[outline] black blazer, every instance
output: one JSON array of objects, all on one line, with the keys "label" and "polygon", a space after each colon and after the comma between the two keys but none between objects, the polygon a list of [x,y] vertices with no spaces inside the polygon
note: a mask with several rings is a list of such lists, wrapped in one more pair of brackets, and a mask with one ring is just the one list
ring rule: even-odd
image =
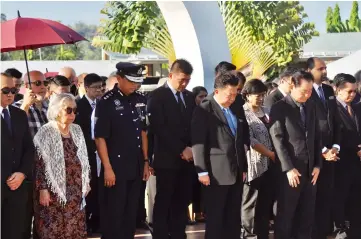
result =
[{"label": "black blazer", "polygon": [[340,145],[341,141],[341,134],[339,125],[340,121],[339,113],[337,109],[336,98],[332,87],[322,83],[322,87],[326,101],[326,107],[322,102],[318,95],[318,94],[314,88],[312,93],[311,98],[315,103],[317,113],[317,117],[319,129],[321,136],[322,148],[324,147],[331,148],[334,143]]},{"label": "black blazer", "polygon": [[226,119],[220,107],[211,94],[196,108],[192,120],[191,128],[192,136],[192,149],[197,173],[208,172],[212,184],[219,185],[231,185],[235,183],[238,177],[242,176],[242,172],[247,172],[247,159],[246,161],[244,146],[245,142],[249,141],[249,133],[243,131],[245,123],[248,127],[247,121],[242,118],[241,111],[242,105],[240,105],[238,110],[230,109],[237,118],[237,131],[236,136],[233,135]]},{"label": "black blazer", "polygon": [[192,93],[187,90],[183,91],[183,95],[186,107],[185,112],[182,117],[176,97],[166,83],[164,85],[156,89],[152,92],[149,95],[147,106],[150,128],[154,136],[154,142],[153,150],[154,154],[153,167],[156,169],[177,169],[187,165],[192,165],[184,160],[182,160],[180,155],[187,146],[191,146],[190,129],[191,118],[195,107],[195,99]]},{"label": "black blazer", "polygon": [[340,154],[339,155],[340,159],[337,164],[342,167],[351,167],[356,166],[361,164],[360,159],[357,155],[357,152],[361,149],[357,146],[361,144],[361,107],[360,103],[356,105],[352,105],[353,111],[354,111],[355,119],[353,120],[349,115],[347,111],[339,101],[337,101],[337,106],[340,116],[341,122],[339,126],[341,130],[341,137],[342,137]]},{"label": "black blazer", "polygon": [[95,153],[96,149],[95,141],[92,139],[91,126],[91,115],[93,110],[89,102],[85,96],[84,96],[76,101],[77,105],[77,112],[76,116],[75,121],[76,124],[80,125],[81,128],[83,132],[87,147],[88,151],[88,156],[91,157],[95,157]]},{"label": "black blazer", "polygon": [[264,106],[269,109],[271,109],[274,104],[279,101],[283,99],[284,97],[284,96],[279,89],[277,89],[275,90],[264,99]]},{"label": "black blazer", "polygon": [[2,183],[5,183],[8,178],[12,173],[16,172],[20,172],[25,175],[27,180],[32,180],[32,175],[34,159],[34,148],[33,141],[31,135],[29,131],[28,120],[26,113],[20,109],[10,105],[9,109],[12,127],[12,135],[10,132],[5,121],[1,116],[1,124],[1,177]]},{"label": "black blazer", "polygon": [[308,171],[310,175],[314,167],[322,167],[321,148],[317,120],[317,115],[314,102],[312,100],[308,100],[305,104],[306,110],[306,130],[304,127],[302,122],[299,108],[289,95],[283,99],[274,104],[271,110],[270,117],[271,122],[270,133],[276,151],[281,164],[281,168],[284,173],[294,168],[299,170],[306,164],[310,165]]}]

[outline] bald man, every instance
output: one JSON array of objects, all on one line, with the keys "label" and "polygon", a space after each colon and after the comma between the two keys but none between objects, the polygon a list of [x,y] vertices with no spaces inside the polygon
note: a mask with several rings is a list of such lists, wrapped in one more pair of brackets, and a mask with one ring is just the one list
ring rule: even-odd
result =
[{"label": "bald man", "polygon": [[87,73],[83,73],[79,75],[78,74],[77,81],[77,87],[78,91],[77,92],[77,96],[79,99],[83,97],[86,93],[86,91],[84,85],[84,78],[86,77]]},{"label": "bald man", "polygon": [[78,92],[77,87],[77,79],[76,74],[74,69],[70,67],[64,67],[60,69],[58,74],[61,75],[62,75],[68,78],[71,84],[71,93],[75,96],[76,96]]},{"label": "bald man", "polygon": [[34,148],[31,136],[29,130],[28,122],[26,113],[20,109],[11,105],[17,90],[11,76],[1,73],[1,104],[0,108],[1,116],[1,147],[2,145],[1,155],[1,238],[18,239],[23,239],[28,225],[25,224],[27,213],[33,207],[27,202],[30,196],[28,187],[24,182],[25,179],[31,179],[32,175],[32,170],[34,155]]}]

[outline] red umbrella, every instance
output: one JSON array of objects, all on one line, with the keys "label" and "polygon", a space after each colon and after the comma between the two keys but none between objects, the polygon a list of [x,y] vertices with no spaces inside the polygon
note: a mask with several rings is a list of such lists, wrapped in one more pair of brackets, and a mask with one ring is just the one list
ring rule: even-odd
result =
[{"label": "red umbrella", "polygon": [[1,23],[1,52],[6,52],[20,50],[24,50],[24,54],[27,70],[29,73],[26,54],[26,49],[34,49],[49,46],[64,44],[73,44],[79,41],[86,40],[85,38],[70,28],[58,22],[50,20],[34,18],[21,18],[18,10],[19,17],[15,19],[7,21]]}]

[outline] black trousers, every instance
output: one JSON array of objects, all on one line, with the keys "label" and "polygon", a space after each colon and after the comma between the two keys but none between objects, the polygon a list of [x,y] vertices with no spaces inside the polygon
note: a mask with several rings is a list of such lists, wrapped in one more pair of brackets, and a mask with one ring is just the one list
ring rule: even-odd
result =
[{"label": "black trousers", "polygon": [[240,214],[241,206],[241,200],[242,188],[243,184],[239,178],[234,185],[212,185],[212,184],[204,188],[204,195],[207,217],[205,239],[218,239],[222,238],[233,239],[239,239],[241,230],[240,222],[241,218]]},{"label": "black trousers", "polygon": [[329,162],[324,160],[323,165],[318,178],[317,184],[317,188],[315,212],[315,219],[313,229],[312,239],[327,239],[327,237],[330,232],[330,226],[332,223],[332,207],[334,191],[335,162]]},{"label": "black trousers", "polygon": [[27,185],[23,182],[21,186],[17,190],[13,191],[10,190],[7,185],[2,185],[1,198],[1,238],[12,239],[29,239],[28,235],[29,231],[27,231],[28,222],[26,217],[29,210],[28,205],[29,194]]},{"label": "black trousers", "polygon": [[243,189],[241,215],[242,226],[244,230],[243,238],[262,239],[268,239],[269,229],[269,222],[271,215],[269,209],[272,205],[272,192],[274,182],[272,177],[272,172],[268,169],[264,174],[248,183],[244,183]]},{"label": "black trousers", "polygon": [[155,169],[157,179],[156,184],[156,191],[155,202],[153,210],[153,239],[168,239],[170,234],[172,239],[184,239],[185,230],[187,221],[187,208],[191,199],[192,189],[192,165],[188,165],[178,169]]},{"label": "black trousers", "polygon": [[117,178],[115,186],[108,188],[104,186],[104,176],[100,176],[101,180],[99,186],[100,199],[101,207],[100,205],[101,213],[101,225],[102,239],[133,239],[134,237],[136,226],[136,217],[140,190],[142,178],[140,177],[134,180],[128,180]]},{"label": "black trousers", "polygon": [[88,232],[97,232],[99,229],[100,218],[99,213],[99,204],[98,185],[97,166],[96,159],[96,155],[92,153],[91,158],[89,155],[89,160],[91,172],[91,177],[90,184],[91,190],[87,196],[86,199],[86,220],[87,228]]},{"label": "black trousers", "polygon": [[37,232],[35,228],[35,224],[33,220],[34,213],[33,200],[34,186],[34,182],[32,181],[26,181],[26,180],[23,182],[24,186],[24,187],[27,192],[27,202],[25,218],[25,239],[31,238],[31,234],[33,239],[38,239]]},{"label": "black trousers", "polygon": [[298,172],[303,176],[299,177],[301,183],[295,188],[291,187],[289,184],[286,173],[283,174],[280,179],[280,187],[277,207],[275,239],[311,239],[315,203],[316,199],[317,186],[311,183],[312,178],[308,174],[307,165],[305,164],[302,169],[298,168]]},{"label": "black trousers", "polygon": [[142,181],[140,189],[140,193],[138,202],[137,217],[137,224],[141,223],[146,221],[146,216],[145,199],[145,192],[147,183],[146,181]]},{"label": "black trousers", "polygon": [[[198,175],[194,166],[194,171],[192,175],[192,188],[193,188],[192,192],[192,196],[191,201],[192,205],[193,213],[200,213],[204,211],[203,208],[204,206],[202,196],[202,190],[201,184],[199,181]],[[190,215],[191,217],[193,216],[191,215]]]},{"label": "black trousers", "polygon": [[349,210],[348,219],[350,222],[350,228],[347,234],[349,239],[360,239],[361,235],[361,161],[360,164],[353,167],[343,167],[343,165],[337,165],[335,171],[335,186],[333,214],[336,228],[344,225],[346,218],[346,208],[348,207],[352,210]]}]

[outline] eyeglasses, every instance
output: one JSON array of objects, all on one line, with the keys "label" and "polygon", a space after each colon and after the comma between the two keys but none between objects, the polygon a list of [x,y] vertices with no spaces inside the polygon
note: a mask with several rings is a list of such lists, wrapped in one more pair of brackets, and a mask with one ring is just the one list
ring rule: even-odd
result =
[{"label": "eyeglasses", "polygon": [[10,93],[14,95],[18,93],[18,89],[16,87],[8,88],[10,87],[5,87],[1,89],[1,92],[6,95]]},{"label": "eyeglasses", "polygon": [[69,113],[69,115],[73,113],[76,114],[77,110],[76,106],[75,108],[67,107],[65,110],[68,115]]},{"label": "eyeglasses", "polygon": [[93,86],[89,86],[88,88],[98,89],[102,89],[103,87],[103,85],[95,85]]},{"label": "eyeglasses", "polygon": [[43,81],[37,80],[39,81],[31,82],[31,84],[34,84],[36,86],[41,86],[43,84],[46,88],[49,84],[49,81]]}]

